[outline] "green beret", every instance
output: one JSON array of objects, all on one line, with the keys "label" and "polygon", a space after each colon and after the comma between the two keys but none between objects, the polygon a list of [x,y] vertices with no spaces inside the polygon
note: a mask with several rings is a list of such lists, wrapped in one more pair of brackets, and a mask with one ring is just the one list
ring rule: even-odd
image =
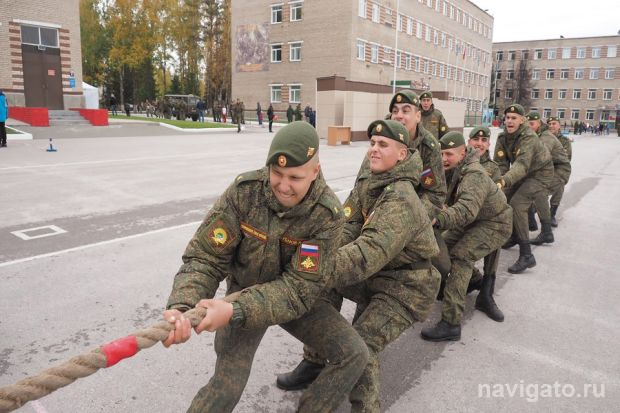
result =
[{"label": "green beret", "polygon": [[417,95],[414,91],[409,89],[404,89],[406,90],[402,90],[395,94],[391,100],[389,108],[391,114],[393,106],[397,103],[408,103],[413,105],[419,108],[420,102],[419,104],[419,99]]},{"label": "green beret", "polygon": [[404,125],[397,121],[389,120],[377,120],[370,124],[367,130],[367,134],[370,139],[373,136],[381,136],[392,139],[405,145],[409,146],[410,142],[410,137],[408,132]]},{"label": "green beret", "polygon": [[460,146],[465,145],[465,140],[463,134],[456,131],[452,131],[445,134],[439,141],[441,146],[442,150],[455,148]]},{"label": "green beret", "polygon": [[269,150],[266,165],[278,165],[282,167],[294,167],[303,165],[318,154],[319,146],[319,137],[315,129],[308,122],[302,121],[295,121],[283,127],[277,132],[272,141]]},{"label": "green beret", "polygon": [[433,98],[432,93],[429,91],[427,91],[423,93],[419,96],[420,101],[421,100],[427,98]]},{"label": "green beret", "polygon": [[525,111],[523,107],[519,104],[512,104],[506,108],[504,112],[504,114],[511,113],[517,113],[522,116],[525,116]]},{"label": "green beret", "polygon": [[534,111],[530,111],[526,116],[528,120],[541,120],[540,115],[539,113]]},{"label": "green beret", "polygon": [[491,132],[489,128],[485,126],[475,126],[470,133],[469,136],[470,139],[477,136],[480,137],[486,137],[490,138],[491,134]]},{"label": "green beret", "polygon": [[547,123],[552,122],[550,121],[555,121],[559,123],[560,123],[560,121],[559,117],[550,117],[547,119]]}]

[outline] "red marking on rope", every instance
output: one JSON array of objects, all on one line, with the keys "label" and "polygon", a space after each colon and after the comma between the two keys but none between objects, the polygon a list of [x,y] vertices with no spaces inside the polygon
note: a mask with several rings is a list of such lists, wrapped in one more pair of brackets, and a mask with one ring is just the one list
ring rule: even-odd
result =
[{"label": "red marking on rope", "polygon": [[107,361],[106,368],[114,365],[123,359],[131,357],[137,353],[138,349],[138,345],[135,336],[128,336],[109,343],[101,347],[102,352],[106,357]]}]

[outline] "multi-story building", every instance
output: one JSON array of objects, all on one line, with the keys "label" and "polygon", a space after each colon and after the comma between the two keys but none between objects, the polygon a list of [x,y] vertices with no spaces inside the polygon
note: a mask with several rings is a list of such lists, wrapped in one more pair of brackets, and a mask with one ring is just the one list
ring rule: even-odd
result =
[{"label": "multi-story building", "polygon": [[82,71],[79,10],[79,0],[21,0],[17,2],[2,0],[0,4],[0,87],[4,92],[11,106],[42,107],[50,109],[65,109],[83,106]]},{"label": "multi-story building", "polygon": [[618,54],[620,35],[609,36],[576,38],[565,38],[529,41],[502,42],[493,44],[493,54],[496,76],[495,95],[498,113],[503,113],[503,109],[514,101],[520,70],[527,67],[530,83],[529,92],[531,100],[530,107],[526,109],[539,111],[544,119],[556,115],[568,125],[578,121],[597,124],[600,122],[607,123],[612,127],[620,109],[620,58]]},{"label": "multi-story building", "polygon": [[232,98],[241,97],[249,109],[254,102],[273,103],[275,110],[286,110],[289,104],[315,105],[317,78],[332,76],[342,77],[350,81],[387,86],[395,79],[399,85],[410,85],[414,88],[441,91],[452,100],[467,102],[469,109],[479,110],[488,98],[492,65],[492,44],[493,18],[470,1],[460,0],[346,0],[342,1],[322,0],[247,0],[242,2],[232,2],[232,68]]}]

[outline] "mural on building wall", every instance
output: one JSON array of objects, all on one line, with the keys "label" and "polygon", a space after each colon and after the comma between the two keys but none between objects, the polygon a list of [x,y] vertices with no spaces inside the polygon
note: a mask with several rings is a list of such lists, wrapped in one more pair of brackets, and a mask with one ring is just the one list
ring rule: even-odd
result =
[{"label": "mural on building wall", "polygon": [[247,24],[249,25],[238,26],[236,33],[236,72],[254,72],[267,70],[269,61],[269,49],[267,29],[266,25],[262,24]]}]

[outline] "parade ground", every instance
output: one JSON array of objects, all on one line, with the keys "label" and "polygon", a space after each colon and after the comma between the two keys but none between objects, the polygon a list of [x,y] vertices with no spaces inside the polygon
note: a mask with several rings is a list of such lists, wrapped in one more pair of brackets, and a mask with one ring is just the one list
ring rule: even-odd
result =
[{"label": "parade ground", "polygon": [[[155,125],[113,123],[108,127],[84,127],[21,128],[34,135],[34,140],[10,141],[0,154],[0,388],[87,351],[159,322],[187,243],[212,204],[239,173],[263,167],[272,134],[254,124],[238,134],[235,130],[185,133]],[[468,297],[461,342],[429,343],[420,338],[420,328],[438,322],[440,302],[424,324],[416,324],[381,354],[382,412],[616,412],[620,403],[620,307],[618,303],[620,287],[620,221],[617,210],[620,199],[620,138],[614,136],[574,135],[572,175],[559,210],[554,244],[532,247],[538,266],[516,276],[505,271],[518,257],[518,247],[502,252],[494,298],[505,315],[505,322],[497,323],[473,308],[476,292]],[[214,367],[213,333],[204,333],[168,350],[159,344],[113,366],[82,379],[18,410],[37,413],[152,412],[185,412],[196,392],[208,382]],[[301,393],[280,391],[275,384],[276,374],[292,370],[301,359],[302,345],[277,326],[269,329],[257,353],[249,381],[235,412],[294,412]],[[327,146],[323,139],[319,152],[323,172],[329,185],[343,201],[351,189],[368,144],[354,141],[351,145]],[[350,319],[355,308],[346,301],[343,313]],[[50,137],[56,152],[47,152]],[[346,401],[339,411],[349,411]]]}]

